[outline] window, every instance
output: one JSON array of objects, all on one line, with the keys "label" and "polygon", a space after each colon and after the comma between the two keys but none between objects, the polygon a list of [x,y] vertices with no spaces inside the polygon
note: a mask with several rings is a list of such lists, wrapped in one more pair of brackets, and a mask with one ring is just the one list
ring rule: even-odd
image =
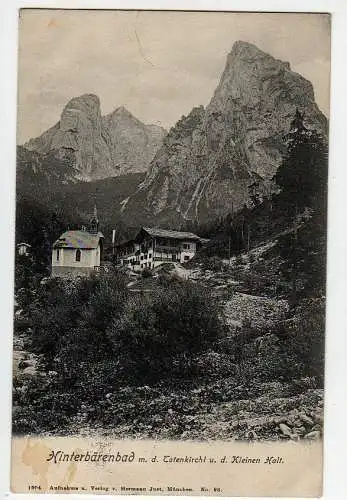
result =
[{"label": "window", "polygon": [[186,255],[185,257],[184,255],[184,260],[186,261],[190,260],[190,257]]},{"label": "window", "polygon": [[152,253],[149,253],[148,256],[149,259],[153,258],[152,257]]},{"label": "window", "polygon": [[60,251],[61,250],[57,249],[56,260],[59,261],[60,257]]},{"label": "window", "polygon": [[81,260],[81,251],[82,250],[78,249],[76,251],[76,262],[80,262]]},{"label": "window", "polygon": [[183,245],[183,249],[187,249],[186,250],[190,249],[190,244],[188,243],[184,243]]}]

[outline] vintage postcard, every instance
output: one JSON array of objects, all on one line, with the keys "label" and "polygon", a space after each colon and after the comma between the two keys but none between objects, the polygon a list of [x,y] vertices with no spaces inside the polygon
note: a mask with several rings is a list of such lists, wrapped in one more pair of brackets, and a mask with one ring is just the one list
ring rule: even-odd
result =
[{"label": "vintage postcard", "polygon": [[328,149],[330,71],[330,15],[322,13],[283,13],[21,9],[19,19],[17,144],[11,489],[17,493],[69,493],[158,495],[315,497],[322,493]]}]

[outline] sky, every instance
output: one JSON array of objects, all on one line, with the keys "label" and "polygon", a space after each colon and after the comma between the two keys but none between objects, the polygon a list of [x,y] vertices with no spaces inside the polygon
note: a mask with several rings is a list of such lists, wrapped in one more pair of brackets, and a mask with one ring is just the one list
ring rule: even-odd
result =
[{"label": "sky", "polygon": [[19,28],[17,140],[19,144],[39,135],[57,122],[64,107],[71,98],[87,93],[95,93],[100,97],[102,114],[106,114],[121,106],[125,107],[141,121],[160,125],[168,129],[183,115],[187,115],[194,106],[207,105],[211,98],[226,64],[226,58],[236,40],[242,40],[252,43],[278,59],[289,62],[292,70],[299,73],[312,82],[318,107],[328,116],[329,112],[330,52],[330,17],[325,14],[293,14],[198,12],[125,11],[24,9],[20,13]]}]

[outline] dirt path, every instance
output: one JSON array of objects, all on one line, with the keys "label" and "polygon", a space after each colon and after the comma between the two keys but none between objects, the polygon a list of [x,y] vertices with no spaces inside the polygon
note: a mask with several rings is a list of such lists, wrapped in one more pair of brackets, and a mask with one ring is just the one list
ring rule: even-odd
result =
[{"label": "dirt path", "polygon": [[174,273],[183,279],[189,279],[190,275],[191,275],[192,271],[184,268],[184,267],[177,263],[174,263],[174,267],[175,267]]}]

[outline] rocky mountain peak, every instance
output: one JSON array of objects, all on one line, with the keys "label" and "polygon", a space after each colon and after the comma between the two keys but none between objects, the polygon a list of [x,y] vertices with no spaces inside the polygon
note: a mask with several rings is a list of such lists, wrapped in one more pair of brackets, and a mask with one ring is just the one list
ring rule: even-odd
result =
[{"label": "rocky mountain peak", "polygon": [[203,221],[215,219],[231,211],[237,211],[250,202],[250,186],[256,182],[264,196],[268,196],[273,188],[272,179],[282,160],[285,149],[283,138],[288,132],[297,109],[303,112],[307,125],[326,136],[327,131],[327,121],[316,105],[312,84],[302,76],[290,70],[290,65],[271,56],[250,43],[237,41],[227,58],[226,65],[215,92],[206,108],[195,108],[187,117],[183,117],[169,132],[161,148],[150,165],[147,176],[134,197],[130,199],[124,212],[134,213],[136,206],[148,223],[154,216],[157,222],[177,224],[185,220]]},{"label": "rocky mountain peak", "polygon": [[104,122],[108,121],[110,122],[117,123],[117,122],[125,124],[130,122],[137,125],[141,126],[145,125],[139,120],[130,112],[123,106],[117,108],[110,113],[104,116],[103,119]]},{"label": "rocky mountain peak", "polygon": [[112,114],[119,115],[121,116],[134,118],[134,116],[123,106],[116,108]]},{"label": "rocky mountain peak", "polygon": [[78,109],[86,111],[87,110],[91,111],[100,110],[100,100],[98,96],[94,94],[83,94],[83,95],[72,98],[65,106],[64,110],[69,109]]},{"label": "rocky mountain peak", "polygon": [[77,97],[72,98],[65,106],[62,112],[61,117],[60,123],[62,124],[69,116],[75,118],[77,124],[80,116],[83,120],[85,118],[93,121],[96,126],[100,126],[99,122],[101,117],[100,102],[99,97],[93,94],[84,94]]},{"label": "rocky mountain peak", "polygon": [[264,52],[250,43],[238,41],[234,43],[233,47],[227,58],[226,66],[210,104],[210,109],[234,107],[241,105],[245,106],[249,109],[259,108],[269,110],[281,103],[289,108],[295,106],[303,109],[309,105],[315,105],[313,88],[311,83],[300,75],[292,71],[288,62],[283,62]]},{"label": "rocky mountain peak", "polygon": [[222,76],[222,80],[227,78],[228,73],[230,72],[234,75],[238,70],[242,69],[240,76],[242,78],[252,76],[256,76],[258,79],[267,78],[273,73],[286,71],[291,72],[290,63],[282,61],[263,51],[256,46],[250,43],[241,41],[234,42],[231,52],[228,55],[225,70]]},{"label": "rocky mountain peak", "polygon": [[[229,54],[228,59],[228,61],[230,57],[239,57],[243,58],[258,57],[262,57],[265,53],[255,45],[249,42],[239,40],[234,42],[231,52]],[[271,57],[273,56],[268,56]]]},{"label": "rocky mountain peak", "polygon": [[161,145],[166,132],[158,127],[153,128],[144,124],[136,118],[124,107],[118,107],[111,114],[101,117],[100,100],[96,94],[85,94],[73,98],[65,105],[58,123],[45,132],[39,137],[29,141],[23,146],[28,150],[37,152],[45,155],[54,151],[62,158],[67,155],[74,155],[74,173],[79,180],[90,181],[135,172],[144,172],[157,151]]},{"label": "rocky mountain peak", "polygon": [[257,60],[255,59],[262,60],[275,61],[278,63],[285,65],[288,70],[290,70],[290,66],[288,62],[284,62],[276,59],[271,55],[263,51],[253,44],[252,43],[239,40],[233,43],[232,49],[227,58],[227,66],[235,59],[242,59],[246,61]]}]

